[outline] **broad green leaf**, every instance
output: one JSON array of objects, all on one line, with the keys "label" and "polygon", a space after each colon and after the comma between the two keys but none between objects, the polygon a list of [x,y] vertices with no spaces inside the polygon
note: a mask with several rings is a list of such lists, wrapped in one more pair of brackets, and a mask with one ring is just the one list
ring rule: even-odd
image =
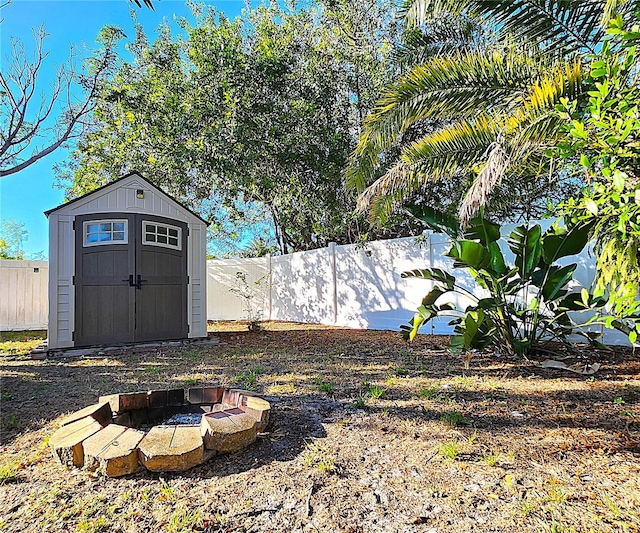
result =
[{"label": "broad green leaf", "polygon": [[547,301],[556,299],[558,296],[562,295],[566,285],[572,278],[577,267],[576,263],[562,267],[552,267],[549,272],[545,283],[542,288],[542,293]]},{"label": "broad green leaf", "polygon": [[587,244],[593,224],[571,225],[569,229],[562,227],[556,223],[547,230],[542,237],[542,252],[544,260],[548,265],[552,265],[554,262],[563,257],[579,254]]},{"label": "broad green leaf", "polygon": [[474,241],[463,240],[456,242],[447,255],[457,260],[467,266],[479,270],[485,268],[490,264],[491,259],[491,255],[487,249],[481,244]]},{"label": "broad green leaf", "polygon": [[530,228],[523,226],[518,226],[510,233],[508,241],[509,247],[515,255],[515,263],[519,270],[522,278],[526,278],[538,264],[542,254],[541,237],[542,233],[540,225],[536,224]]}]

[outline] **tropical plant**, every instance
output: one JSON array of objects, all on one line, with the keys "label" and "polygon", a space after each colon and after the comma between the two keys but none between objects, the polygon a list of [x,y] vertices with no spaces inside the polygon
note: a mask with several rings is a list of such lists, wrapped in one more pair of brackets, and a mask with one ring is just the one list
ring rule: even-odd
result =
[{"label": "tropical plant", "polygon": [[[422,216],[433,228],[448,232],[453,238],[453,243],[446,256],[454,260],[453,269],[463,269],[470,273],[481,293],[463,284],[453,275],[439,268],[419,269],[402,273],[403,278],[419,278],[432,281],[434,285],[408,325],[400,326],[406,339],[412,340],[421,326],[436,317],[451,316],[454,333],[449,344],[452,351],[466,354],[489,347],[507,354],[523,356],[550,341],[569,344],[569,335],[577,334],[594,343],[601,333],[577,328],[574,311],[598,311],[605,303],[603,299],[594,297],[585,288],[578,292],[568,292],[577,264],[557,264],[558,260],[581,252],[588,242],[590,226],[583,224],[573,224],[565,218],[564,225],[557,222],[544,232],[538,224],[532,226],[522,225],[509,232],[508,247],[514,257],[513,264],[508,264],[500,247],[501,226],[485,218],[483,213],[473,218],[466,229],[460,230],[454,218],[441,217],[431,209]],[[584,327],[603,323],[595,313],[579,325]],[[457,308],[455,301],[467,302],[462,310]]]},{"label": "tropical plant", "polygon": [[560,154],[568,160],[571,169],[586,174],[589,184],[580,198],[569,201],[561,208],[577,222],[591,224],[597,255],[597,295],[608,295],[610,312],[617,319],[625,319],[630,340],[634,343],[637,338],[640,307],[637,296],[640,283],[640,260],[638,256],[640,247],[640,66],[635,45],[640,41],[640,26],[636,18],[634,25],[626,28],[622,16],[611,21],[608,32],[609,38],[598,53],[592,57],[589,74],[585,81],[588,97],[582,101],[563,99],[558,107],[559,115],[566,125],[566,137],[559,147]]},{"label": "tropical plant", "polygon": [[[576,99],[584,92],[582,54],[595,52],[604,34],[602,22],[613,13],[630,10],[633,3],[623,1],[501,0],[408,0],[405,5],[409,28],[416,29],[436,17],[465,15],[493,29],[492,37],[476,45],[426,59],[384,89],[378,103],[366,121],[347,173],[348,184],[360,194],[359,208],[370,212],[372,219],[383,220],[407,202],[431,205],[439,200],[424,194],[425,184],[440,180],[456,180],[462,190],[459,214],[463,222],[468,221],[479,208],[491,199],[507,207],[512,204],[511,213],[534,215],[547,208],[547,197],[559,201],[558,190],[570,197],[582,182],[557,171],[556,162],[544,154],[560,140],[559,120],[554,106],[563,98]],[[406,138],[416,126],[425,123],[435,125],[417,138]],[[391,147],[399,147],[399,155],[389,157]]]}]

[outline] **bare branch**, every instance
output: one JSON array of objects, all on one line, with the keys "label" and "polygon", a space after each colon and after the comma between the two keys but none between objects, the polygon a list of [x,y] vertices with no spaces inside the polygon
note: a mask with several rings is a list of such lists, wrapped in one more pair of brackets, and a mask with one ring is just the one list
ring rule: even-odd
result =
[{"label": "bare branch", "polygon": [[[59,68],[48,97],[42,94],[38,105],[33,102],[40,70],[49,53],[45,52],[43,44],[47,36],[43,26],[33,31],[35,46],[33,58],[29,59],[22,43],[12,38],[12,53],[8,60],[8,66],[0,75],[0,95],[2,99],[0,105],[0,178],[23,170],[51,153],[69,140],[79,135],[88,123],[84,118],[95,109],[95,99],[102,84],[116,58],[114,49],[115,42],[122,32],[108,32],[102,49],[96,58],[91,59],[91,74],[78,73],[75,63],[76,56],[72,47],[68,62]],[[83,90],[83,97],[74,102],[74,90]],[[53,120],[55,111],[59,114],[53,125],[49,125]],[[41,139],[45,140],[43,146],[35,144]]]}]

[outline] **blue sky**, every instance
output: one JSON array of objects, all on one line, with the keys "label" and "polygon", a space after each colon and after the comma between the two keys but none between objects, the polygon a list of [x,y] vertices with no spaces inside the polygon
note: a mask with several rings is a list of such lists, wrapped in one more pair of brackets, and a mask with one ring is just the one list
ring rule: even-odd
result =
[{"label": "blue sky", "polygon": [[[133,22],[129,11],[134,10],[138,21],[150,36],[164,19],[176,28],[174,17],[189,17],[190,11],[184,0],[154,0],[155,12],[145,8],[139,8],[125,0],[14,0],[1,10],[0,17],[3,21],[0,27],[0,67],[4,71],[12,37],[21,39],[28,51],[33,49],[32,28],[44,25],[49,36],[45,41],[44,49],[50,52],[45,68],[41,70],[39,91],[46,93],[55,77],[55,66],[67,61],[72,43],[80,52],[84,47],[93,48],[99,31],[105,25],[116,25],[123,29],[129,38],[134,38]],[[67,156],[67,151],[60,149],[27,169],[7,177],[0,178],[0,220],[14,219],[24,223],[29,237],[24,243],[24,250],[29,255],[43,252],[48,257],[48,224],[43,212],[63,203],[63,191],[55,187],[54,164]],[[203,3],[211,4],[231,18],[237,16],[245,5],[244,0],[211,0]]]}]

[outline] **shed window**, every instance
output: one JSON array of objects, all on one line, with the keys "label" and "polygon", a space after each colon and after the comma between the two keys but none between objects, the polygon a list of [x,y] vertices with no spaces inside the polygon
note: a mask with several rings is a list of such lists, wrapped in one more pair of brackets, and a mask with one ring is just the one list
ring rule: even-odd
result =
[{"label": "shed window", "polygon": [[181,250],[181,228],[155,222],[143,221],[143,244],[171,248]]},{"label": "shed window", "polygon": [[127,220],[96,220],[83,222],[84,242],[85,247],[100,245],[119,244],[127,244],[128,241],[127,236]]}]

